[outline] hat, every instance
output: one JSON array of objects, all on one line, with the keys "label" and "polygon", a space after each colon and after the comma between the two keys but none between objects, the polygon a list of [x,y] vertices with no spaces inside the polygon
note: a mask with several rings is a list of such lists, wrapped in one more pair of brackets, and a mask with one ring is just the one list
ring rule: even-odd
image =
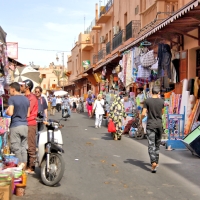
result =
[{"label": "hat", "polygon": [[17,82],[21,85],[25,85],[25,82]]}]

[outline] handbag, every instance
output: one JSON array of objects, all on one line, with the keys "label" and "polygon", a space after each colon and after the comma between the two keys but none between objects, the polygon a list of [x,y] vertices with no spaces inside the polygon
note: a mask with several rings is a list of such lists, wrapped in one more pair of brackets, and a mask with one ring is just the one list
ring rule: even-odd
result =
[{"label": "handbag", "polygon": [[116,132],[116,128],[114,123],[111,119],[108,124],[108,132],[111,133],[115,133]]},{"label": "handbag", "polygon": [[146,67],[151,66],[156,63],[156,61],[154,57],[154,50],[150,50],[152,51],[148,51],[145,55],[142,56],[141,63],[143,67]]}]

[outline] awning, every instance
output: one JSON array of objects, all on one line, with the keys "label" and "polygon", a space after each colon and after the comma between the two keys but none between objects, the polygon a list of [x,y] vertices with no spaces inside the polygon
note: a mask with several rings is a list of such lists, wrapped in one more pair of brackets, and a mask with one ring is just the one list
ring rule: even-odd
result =
[{"label": "awning", "polygon": [[[182,8],[176,12],[171,16],[166,19],[146,33],[125,47],[119,50],[122,52],[144,40],[144,39],[148,37],[167,26],[167,25],[171,24],[183,16],[184,16],[190,11],[195,9],[199,4],[200,0],[193,0],[193,1],[187,4]],[[187,25],[185,20],[181,31],[176,29],[180,28],[176,26],[170,27],[176,31],[174,32],[178,32],[181,34],[182,30],[185,33],[195,28],[191,26],[191,24],[192,22],[197,25],[196,28],[197,28],[200,23],[200,22],[198,19],[193,18],[193,17],[194,16],[188,16],[187,21],[188,19],[188,24]],[[199,11],[200,11],[200,9],[196,9]],[[198,13],[199,15],[200,13],[200,12]]]},{"label": "awning", "polygon": [[27,66],[23,64],[16,60],[12,58],[8,57],[8,61],[17,66],[22,67]]},{"label": "awning", "polygon": [[0,27],[0,42],[5,43],[6,43],[6,37],[7,33],[3,30],[1,26]]},{"label": "awning", "polygon": [[93,69],[95,71],[109,63],[118,57],[119,57],[118,53],[114,54],[111,58],[108,59],[104,62],[100,64],[96,67]]}]

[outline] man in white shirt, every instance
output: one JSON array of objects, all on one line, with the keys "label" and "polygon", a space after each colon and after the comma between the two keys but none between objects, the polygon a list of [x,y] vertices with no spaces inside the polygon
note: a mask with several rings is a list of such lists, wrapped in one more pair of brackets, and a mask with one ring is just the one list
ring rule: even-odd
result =
[{"label": "man in white shirt", "polygon": [[56,108],[59,113],[61,109],[62,100],[59,95],[56,99]]}]

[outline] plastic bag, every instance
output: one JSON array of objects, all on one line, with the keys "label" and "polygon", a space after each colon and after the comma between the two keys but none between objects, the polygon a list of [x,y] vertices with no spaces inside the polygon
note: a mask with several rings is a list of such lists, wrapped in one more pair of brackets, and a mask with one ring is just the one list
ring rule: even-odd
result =
[{"label": "plastic bag", "polygon": [[114,123],[111,119],[108,124],[108,132],[111,133],[115,133],[116,132],[116,128]]}]

